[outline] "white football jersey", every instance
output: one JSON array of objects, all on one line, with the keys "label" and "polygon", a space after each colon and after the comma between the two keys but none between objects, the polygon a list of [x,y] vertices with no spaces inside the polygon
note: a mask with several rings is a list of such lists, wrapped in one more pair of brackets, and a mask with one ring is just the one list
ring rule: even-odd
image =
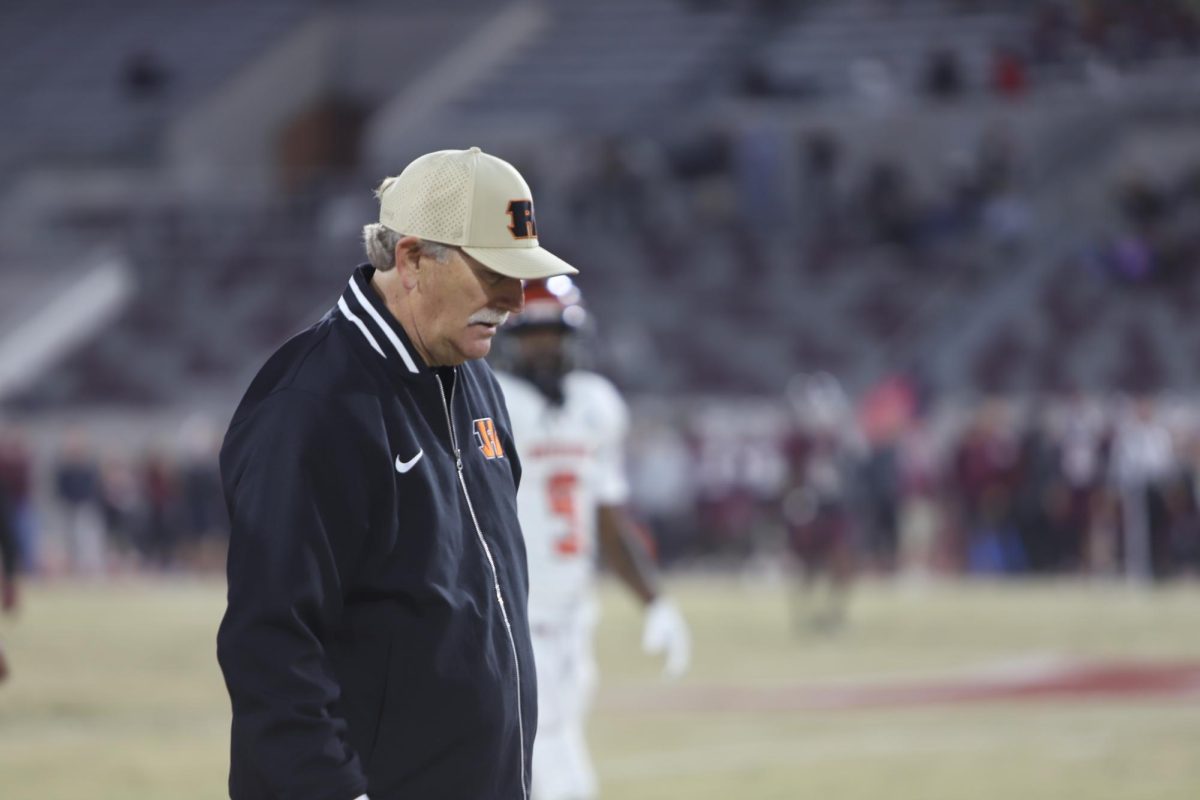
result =
[{"label": "white football jersey", "polygon": [[628,410],[612,382],[594,373],[574,370],[564,378],[564,405],[554,407],[531,383],[507,373],[498,373],[511,420],[513,436],[523,468],[518,497],[518,513],[528,555],[530,584],[529,611],[532,622],[553,623],[579,612],[590,601],[597,544],[597,509],[599,505],[623,504],[630,495],[624,467],[624,443],[628,426]]}]

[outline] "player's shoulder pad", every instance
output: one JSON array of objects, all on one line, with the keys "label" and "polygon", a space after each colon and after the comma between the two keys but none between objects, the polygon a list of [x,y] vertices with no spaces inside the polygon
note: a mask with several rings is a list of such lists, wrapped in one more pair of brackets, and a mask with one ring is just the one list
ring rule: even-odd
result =
[{"label": "player's shoulder pad", "polygon": [[538,390],[527,380],[504,370],[495,370],[494,375],[502,391],[507,399],[511,400],[511,397],[529,395],[540,396]]},{"label": "player's shoulder pad", "polygon": [[567,391],[573,400],[577,398],[610,424],[622,429],[626,426],[628,415],[628,408],[620,392],[609,379],[597,373],[584,370],[574,370],[566,377]]}]

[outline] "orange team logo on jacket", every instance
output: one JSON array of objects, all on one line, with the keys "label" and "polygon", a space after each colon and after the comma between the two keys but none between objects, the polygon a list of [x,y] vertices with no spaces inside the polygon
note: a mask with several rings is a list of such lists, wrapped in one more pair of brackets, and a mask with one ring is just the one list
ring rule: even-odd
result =
[{"label": "orange team logo on jacket", "polygon": [[492,417],[477,419],[473,421],[475,439],[483,455],[488,459],[496,459],[504,456],[504,451]]}]

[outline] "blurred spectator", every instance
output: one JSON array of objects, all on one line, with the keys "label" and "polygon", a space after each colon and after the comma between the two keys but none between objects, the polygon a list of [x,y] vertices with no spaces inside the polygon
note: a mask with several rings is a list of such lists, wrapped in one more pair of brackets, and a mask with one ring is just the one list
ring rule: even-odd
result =
[{"label": "blurred spectator", "polygon": [[1196,164],[1178,169],[1180,177],[1174,180],[1159,180],[1143,169],[1136,169],[1117,183],[1114,202],[1124,221],[1124,226],[1105,241],[1092,244],[1082,259],[1086,266],[1125,284],[1158,285],[1176,288],[1186,284],[1194,273],[1194,265],[1200,262],[1200,193],[1196,189]]},{"label": "blurred spectator", "polygon": [[745,62],[737,74],[737,91],[741,96],[752,99],[775,99],[782,98],[803,99],[817,96],[821,90],[815,80],[808,78],[786,78],[772,71],[768,62],[759,57],[752,57]]},{"label": "blurred spectator", "polygon": [[978,144],[977,165],[981,207],[982,238],[1008,256],[1017,254],[1028,241],[1033,229],[1033,214],[1026,197],[1019,185],[1019,156],[1017,144],[1010,130],[1002,126],[991,126],[983,134]]},{"label": "blurred spectator", "polygon": [[898,527],[898,571],[906,578],[919,580],[931,576],[936,570],[949,568],[950,563],[945,552],[944,534],[948,525],[941,497],[942,484],[938,451],[932,431],[926,419],[917,415],[899,443],[900,503]]},{"label": "blurred spectator", "polygon": [[859,442],[853,413],[839,383],[831,375],[820,373],[808,376],[797,375],[790,380],[786,392],[796,420],[783,446],[787,461],[787,473],[780,492],[780,515],[798,582],[793,593],[793,626],[811,625],[821,631],[830,631],[843,624],[855,567],[857,522],[855,514],[854,471]]},{"label": "blurred spectator", "polygon": [[[15,532],[11,523],[12,515],[7,496],[0,486],[0,612],[6,615],[15,613],[18,603],[17,572],[17,549]],[[0,682],[6,681],[10,671],[6,655],[2,643],[0,643]]]},{"label": "blurred spectator", "polygon": [[995,195],[988,199],[982,210],[983,231],[986,241],[996,247],[1000,252],[1012,255],[1019,254],[1028,241],[1033,224],[1032,211],[1022,196],[1015,192],[1006,191]]},{"label": "blurred spectator", "polygon": [[100,574],[105,567],[104,526],[100,503],[100,489],[97,462],[87,437],[82,431],[75,431],[67,434],[63,441],[55,470],[57,495],[65,513],[65,533],[69,569],[78,574],[94,576]]},{"label": "blurred spectator", "polygon": [[1120,279],[1132,283],[1140,283],[1148,281],[1152,276],[1155,270],[1153,253],[1146,240],[1134,234],[1130,234],[1121,237],[1113,243],[1112,256],[1113,274]]},{"label": "blurred spectator", "polygon": [[1172,434],[1158,418],[1154,401],[1148,397],[1141,397],[1131,402],[1118,423],[1113,456],[1113,468],[1123,507],[1124,553],[1127,573],[1131,578],[1143,580],[1164,575],[1167,549],[1167,519],[1166,490],[1176,465]]},{"label": "blurred spectator", "polygon": [[933,50],[928,54],[922,80],[922,90],[928,96],[936,100],[951,101],[960,97],[965,88],[962,66],[957,52],[952,49],[943,47]]},{"label": "blurred spectator", "polygon": [[901,165],[890,161],[876,161],[868,170],[861,189],[861,207],[868,235],[872,241],[896,245],[911,253],[919,244],[918,210],[912,196],[907,174]]},{"label": "blurred spectator", "polygon": [[633,432],[629,439],[631,461],[629,473],[632,503],[646,519],[655,538],[660,563],[666,566],[686,552],[690,544],[689,540],[694,534],[688,515],[694,503],[693,463],[685,441],[669,421],[661,420],[656,424],[639,423],[635,416]]},{"label": "blurred spectator", "polygon": [[1066,398],[1057,449],[1058,461],[1057,470],[1061,475],[1069,496],[1069,526],[1073,536],[1080,536],[1079,549],[1080,565],[1092,572],[1107,573],[1114,567],[1117,552],[1115,522],[1112,516],[1110,498],[1103,496],[1106,478],[1109,474],[1110,430],[1099,407],[1081,395],[1074,394]]},{"label": "blurred spectator", "polygon": [[1192,430],[1190,439],[1182,450],[1186,453],[1177,490],[1180,496],[1174,498],[1173,509],[1177,515],[1173,517],[1171,536],[1173,572],[1200,579],[1200,431]]},{"label": "blurred spectator", "polygon": [[1190,472],[1173,478],[1166,484],[1164,498],[1166,518],[1165,523],[1165,551],[1161,555],[1159,567],[1160,574],[1167,576],[1182,574],[1194,576],[1200,575],[1200,510],[1197,505],[1194,481]]},{"label": "blurred spectator", "polygon": [[32,497],[32,479],[33,461],[31,452],[21,431],[15,427],[0,428],[0,491],[5,493],[8,500],[11,526],[14,534],[16,547],[15,562],[19,569],[29,572],[36,572],[39,566],[38,551],[38,519]]},{"label": "blurred spectator", "polygon": [[990,572],[1007,572],[1024,565],[1025,557],[1015,525],[1013,501],[1019,466],[1019,451],[1008,406],[1000,400],[991,400],[977,409],[959,443],[955,457],[954,477],[963,529],[966,562],[973,571]]},{"label": "blurred spectator", "polygon": [[1071,512],[1071,491],[1063,476],[1057,447],[1048,428],[1048,420],[1042,408],[1034,408],[1018,444],[1018,461],[1015,478],[1013,518],[1029,569],[1034,572],[1060,572],[1076,567],[1080,556],[1080,545]]},{"label": "blurred spectator", "polygon": [[120,82],[125,95],[131,100],[137,102],[158,101],[167,91],[171,81],[171,74],[157,53],[149,48],[130,53],[121,68]]},{"label": "blurred spectator", "polygon": [[994,92],[1005,99],[1014,100],[1020,99],[1027,93],[1029,80],[1024,60],[1015,49],[1001,45],[994,48],[990,69],[991,73],[990,82]]},{"label": "blurred spectator", "polygon": [[837,182],[841,157],[841,149],[838,139],[829,131],[817,130],[804,136],[801,143],[801,169],[798,196],[799,223],[797,231],[810,255],[818,257],[835,247],[841,236],[840,200]]},{"label": "blurred spectator", "polygon": [[656,147],[611,135],[598,142],[591,160],[593,170],[581,176],[580,181],[571,191],[573,208],[578,222],[587,228],[608,232],[640,233],[657,218],[658,211],[654,203],[655,178],[662,169]]},{"label": "blurred spectator", "polygon": [[[7,614],[12,613],[16,610],[18,603],[17,574],[17,542],[15,528],[11,523],[13,518],[12,510],[7,494],[0,489],[0,612]],[[0,663],[0,680],[4,678],[5,666]],[[4,659],[0,651],[0,662]]]},{"label": "blurred spectator", "polygon": [[[734,149],[731,135],[722,128],[715,128],[675,144],[668,150],[667,161],[676,190],[683,200],[686,234],[694,234],[695,230],[718,231],[730,229],[735,223],[735,190],[733,184]],[[655,258],[652,261],[658,269],[666,259]]]},{"label": "blurred spectator", "polygon": [[786,222],[784,218],[781,179],[785,158],[787,139],[783,139],[773,126],[744,125],[738,132],[733,143],[732,162],[737,190],[736,206],[740,215],[737,231],[755,235],[755,240],[748,243],[752,246],[782,229]]},{"label": "blurred spectator", "polygon": [[1117,188],[1119,206],[1127,220],[1135,229],[1145,232],[1151,230],[1164,219],[1168,211],[1169,206],[1166,194],[1148,174],[1138,171],[1126,178]]},{"label": "blurred spectator", "polygon": [[179,496],[178,478],[173,465],[164,453],[152,449],[144,457],[141,470],[145,511],[143,534],[144,550],[150,564],[160,568],[171,568],[176,566],[181,533],[178,502]]},{"label": "blurred spectator", "polygon": [[185,424],[182,434],[182,452],[179,470],[180,499],[182,510],[184,553],[185,562],[190,566],[203,569],[218,569],[224,565],[225,535],[228,525],[218,466],[218,454],[220,443],[217,431],[207,420],[196,418]]},{"label": "blurred spectator", "polygon": [[119,78],[119,88],[129,104],[129,116],[135,123],[135,130],[131,144],[134,154],[143,158],[158,153],[160,148],[160,133],[167,109],[166,100],[172,84],[171,75],[158,53],[150,48],[132,52],[121,67]]},{"label": "blurred spectator", "polygon": [[1115,576],[1120,568],[1120,542],[1122,531],[1120,494],[1110,485],[1106,483],[1101,485],[1091,497],[1086,534],[1086,559],[1088,573],[1094,576],[1104,577]]},{"label": "blurred spectator", "polygon": [[122,567],[131,567],[136,565],[141,545],[138,527],[139,521],[140,497],[137,479],[126,460],[118,456],[110,456],[104,459],[100,469],[100,498],[105,527],[111,549]]},{"label": "blurred spectator", "polygon": [[877,570],[890,571],[895,568],[898,548],[901,479],[898,447],[903,433],[915,415],[917,407],[916,387],[905,375],[893,375],[882,380],[868,391],[861,403],[858,413],[859,427],[866,438],[868,452],[858,465],[858,473],[855,480],[862,506],[863,545],[870,564]]}]

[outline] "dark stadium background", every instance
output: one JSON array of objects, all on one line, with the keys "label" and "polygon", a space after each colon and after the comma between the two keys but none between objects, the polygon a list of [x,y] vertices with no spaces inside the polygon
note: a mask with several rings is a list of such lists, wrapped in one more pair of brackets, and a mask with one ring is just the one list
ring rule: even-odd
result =
[{"label": "dark stadium background", "polygon": [[[0,10],[0,487],[11,499],[21,544],[24,617],[0,624],[19,678],[22,638],[36,635],[38,608],[148,585],[220,586],[225,521],[213,457],[235,403],[264,357],[331,307],[361,253],[360,228],[378,211],[370,190],[421,152],[477,145],[516,164],[534,189],[541,242],[576,265],[591,317],[581,355],[623,389],[634,410],[630,457],[636,508],[661,563],[700,607],[742,577],[778,588],[782,610],[796,545],[817,524],[848,530],[870,610],[913,584],[953,593],[1001,585],[1021,610],[1094,586],[1200,610],[1194,582],[1200,566],[1200,8],[1196,0],[337,0],[113,0],[103,3],[9,0]],[[0,728],[57,707],[53,690],[23,702],[19,681],[0,689]],[[31,761],[18,786],[58,797]],[[1184,768],[1169,791],[1195,791],[1200,775]],[[1147,605],[1130,629],[1151,629],[1159,611]],[[1167,642],[1155,654],[1180,661]],[[136,796],[117,780],[114,797]]]}]

